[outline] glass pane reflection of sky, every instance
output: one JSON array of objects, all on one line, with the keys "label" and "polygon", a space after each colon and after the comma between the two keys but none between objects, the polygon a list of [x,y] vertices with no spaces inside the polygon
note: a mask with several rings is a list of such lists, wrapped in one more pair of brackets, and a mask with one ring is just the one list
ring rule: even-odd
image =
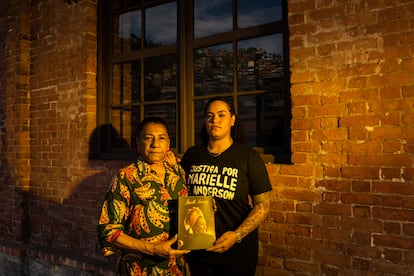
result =
[{"label": "glass pane reflection of sky", "polygon": [[[203,0],[194,0],[194,34],[195,38],[198,38],[225,32],[233,30],[232,21],[232,0],[211,0],[207,1]],[[259,1],[245,0],[239,0],[237,3],[238,28],[242,28],[260,25],[271,22],[282,20],[282,7],[281,0],[263,0]]]},{"label": "glass pane reflection of sky", "polygon": [[232,30],[232,0],[194,0],[194,26],[195,38],[226,32]]},{"label": "glass pane reflection of sky", "polygon": [[[146,40],[147,44],[167,45],[176,43],[177,35],[177,6],[175,2],[169,3],[153,7],[146,10],[146,20],[145,24]],[[142,38],[141,29],[141,10],[135,10],[120,14],[118,36],[122,39],[129,39],[132,37]]]},{"label": "glass pane reflection of sky", "polygon": [[238,27],[241,28],[253,26],[281,20],[282,18],[281,0],[263,0],[259,1],[245,0],[238,0]]},{"label": "glass pane reflection of sky", "polygon": [[171,2],[163,5],[156,6],[147,10],[146,13],[146,41],[152,43],[160,45],[167,45],[176,43],[177,35],[177,6],[175,2]]},{"label": "glass pane reflection of sky", "polygon": [[[198,38],[230,31],[233,29],[232,8],[232,0],[194,0],[194,37]],[[177,35],[177,6],[176,2],[170,2],[146,10],[146,25],[145,27],[147,43],[154,44],[168,45],[176,43]],[[245,0],[239,0],[237,4],[238,28],[242,28],[255,26],[281,20],[282,18],[282,7],[281,0],[263,0],[259,1]],[[120,15],[118,35],[120,39],[129,39],[132,35],[138,38],[142,38],[141,29],[141,12],[138,10],[125,13]]]}]

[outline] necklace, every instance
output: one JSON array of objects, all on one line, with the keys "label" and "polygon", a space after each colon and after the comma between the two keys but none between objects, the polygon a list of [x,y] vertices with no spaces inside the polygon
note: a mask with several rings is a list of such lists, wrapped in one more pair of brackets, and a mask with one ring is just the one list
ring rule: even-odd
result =
[{"label": "necklace", "polygon": [[[225,147],[221,147],[218,148],[222,150],[217,153],[214,153],[209,150],[209,146],[207,146],[207,150],[209,155],[213,157],[217,157],[221,155],[224,152],[233,144],[233,140],[231,138],[229,145]],[[222,149],[224,148],[224,150]]]},{"label": "necklace", "polygon": [[213,157],[217,157],[221,155],[223,153],[221,152],[217,153],[213,153],[208,150],[209,155]]}]

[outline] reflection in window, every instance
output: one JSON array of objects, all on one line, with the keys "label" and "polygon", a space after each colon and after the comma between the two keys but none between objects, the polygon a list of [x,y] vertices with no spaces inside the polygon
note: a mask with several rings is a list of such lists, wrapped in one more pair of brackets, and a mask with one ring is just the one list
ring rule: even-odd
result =
[{"label": "reflection in window", "polygon": [[282,19],[282,5],[281,0],[263,0],[259,1],[245,0],[238,0],[237,3],[238,12],[237,13],[237,24],[239,28],[243,28],[248,27],[255,26],[271,22]]},{"label": "reflection in window", "polygon": [[195,123],[194,121],[195,129],[195,144],[197,145],[201,143],[200,133],[201,131],[201,127],[203,126],[204,122],[204,113],[205,105],[207,104],[208,100],[196,100],[194,103],[194,115]]},{"label": "reflection in window", "polygon": [[176,99],[177,89],[177,64],[175,55],[171,55],[167,56],[162,56],[150,58],[145,59],[144,88],[144,100],[147,101],[159,100]]},{"label": "reflection in window", "polygon": [[194,50],[194,88],[196,96],[224,93],[233,91],[233,55],[232,44],[225,44],[216,46]]},{"label": "reflection in window", "polygon": [[289,118],[286,118],[282,107],[284,106],[284,100],[282,91],[275,92],[256,95],[252,95],[240,96],[238,100],[238,114],[241,120],[242,121],[251,145],[261,147],[267,152],[274,152],[276,149],[284,146],[284,138],[288,134],[284,133],[286,128],[284,127],[285,121]]},{"label": "reflection in window", "polygon": [[167,45],[176,43],[177,35],[177,6],[175,2],[162,5],[156,6],[147,10],[146,11],[145,37],[146,47],[150,47],[162,45]]},{"label": "reflection in window", "polygon": [[[132,130],[131,126],[133,125],[131,120],[132,116],[132,109],[129,107],[118,107],[112,109],[111,114],[111,120],[113,128],[117,131],[117,137],[111,137],[113,143],[118,147],[124,147],[128,148],[129,146],[134,144],[134,139],[132,134]],[[125,141],[125,144],[120,144],[119,141]]]},{"label": "reflection in window", "polygon": [[113,65],[112,78],[112,93],[111,102],[113,106],[134,103],[140,101],[140,64],[138,60],[133,62]]},{"label": "reflection in window", "polygon": [[281,34],[277,34],[273,35],[267,36],[241,41],[237,44],[238,52],[238,88],[240,91],[261,90],[274,89],[276,84],[277,86],[283,85],[284,78],[283,57],[283,39]]},{"label": "reflection in window", "polygon": [[127,52],[133,51],[137,50],[141,48],[141,11],[137,10],[124,13],[114,16],[113,23],[113,27],[114,31],[113,36],[113,49],[114,53]]},{"label": "reflection in window", "polygon": [[205,0],[194,0],[194,37],[198,38],[221,33],[233,30],[232,11],[232,0],[207,1]]}]

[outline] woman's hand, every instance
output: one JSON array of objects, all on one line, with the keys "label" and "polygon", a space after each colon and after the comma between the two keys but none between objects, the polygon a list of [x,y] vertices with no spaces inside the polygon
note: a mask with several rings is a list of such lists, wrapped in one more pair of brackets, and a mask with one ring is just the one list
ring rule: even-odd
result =
[{"label": "woman's hand", "polygon": [[164,242],[160,242],[156,243],[153,244],[153,250],[152,248],[153,255],[155,255],[172,258],[173,257],[186,254],[190,252],[190,250],[184,250],[174,249],[171,247],[177,240],[177,236],[176,234],[173,238]]},{"label": "woman's hand", "polygon": [[218,239],[215,242],[213,246],[205,250],[219,253],[222,253],[226,251],[232,247],[237,241],[238,239],[238,235],[233,231],[227,231]]},{"label": "woman's hand", "polygon": [[178,237],[176,235],[171,239],[164,242],[149,243],[132,237],[122,232],[120,234],[114,242],[114,245],[122,249],[126,249],[132,251],[138,251],[148,255],[156,255],[166,257],[172,257],[189,253],[191,250],[179,250],[171,248],[172,244],[176,242]]},{"label": "woman's hand", "polygon": [[165,157],[166,158],[164,158],[166,162],[173,166],[174,165],[175,165],[181,161],[181,159],[177,156],[170,150],[166,152]]},{"label": "woman's hand", "polygon": [[239,234],[234,231],[228,231],[223,234],[220,238],[216,240],[215,244],[211,247],[206,250],[221,253],[227,251],[231,247],[240,239],[246,236],[255,229],[263,222],[267,215],[270,209],[270,192],[271,191],[256,195],[253,198],[253,208],[247,217],[240,226],[236,229]]}]

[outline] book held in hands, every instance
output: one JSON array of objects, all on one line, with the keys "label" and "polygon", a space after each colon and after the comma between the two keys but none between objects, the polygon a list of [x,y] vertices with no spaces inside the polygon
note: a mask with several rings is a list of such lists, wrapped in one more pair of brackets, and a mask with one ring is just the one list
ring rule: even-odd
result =
[{"label": "book held in hands", "polygon": [[214,243],[216,238],[215,233],[215,222],[214,220],[213,197],[209,196],[187,196],[178,198],[178,248],[192,250],[205,249],[211,247]]}]

